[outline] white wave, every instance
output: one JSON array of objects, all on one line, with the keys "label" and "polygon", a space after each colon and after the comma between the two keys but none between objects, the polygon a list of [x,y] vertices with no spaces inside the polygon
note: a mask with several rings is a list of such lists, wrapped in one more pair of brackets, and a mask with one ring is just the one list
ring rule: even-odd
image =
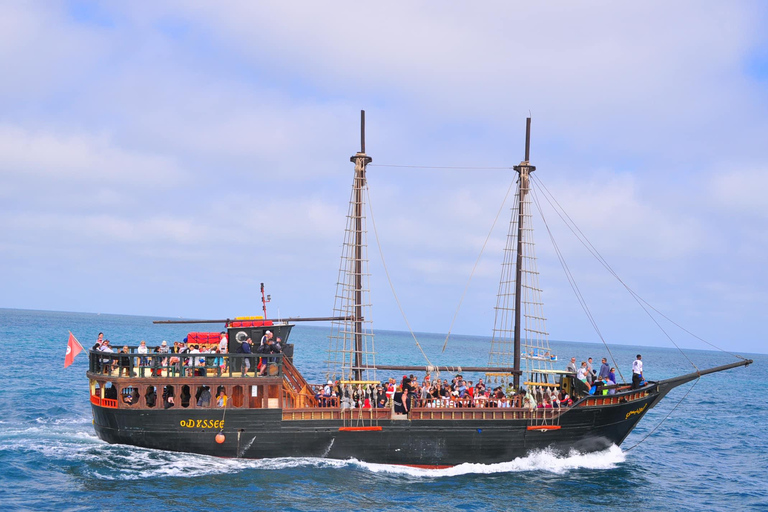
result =
[{"label": "white wave", "polygon": [[357,465],[375,473],[389,473],[402,474],[417,477],[450,477],[468,474],[484,474],[541,471],[558,474],[562,474],[575,469],[612,469],[625,460],[626,456],[618,446],[613,445],[605,451],[583,454],[573,450],[568,456],[559,455],[548,449],[534,452],[527,456],[508,462],[489,464],[466,463],[443,469],[424,469],[405,466],[369,463],[354,461]]},{"label": "white wave", "polygon": [[[329,459],[307,458],[243,459],[228,459],[185,453],[169,452],[125,446],[118,446],[125,452],[121,454],[101,452],[103,468],[93,471],[92,475],[98,478],[109,480],[134,480],[165,477],[190,478],[220,474],[231,474],[246,470],[257,470],[272,471],[298,467],[330,468],[347,466],[351,462]],[[108,447],[115,447],[119,445],[108,445]]]},{"label": "white wave", "polygon": [[79,417],[75,417],[55,418],[55,419],[43,417],[39,417],[34,420],[36,423],[46,425],[50,424],[53,425],[80,424],[90,424],[92,420],[92,416],[81,416]]}]

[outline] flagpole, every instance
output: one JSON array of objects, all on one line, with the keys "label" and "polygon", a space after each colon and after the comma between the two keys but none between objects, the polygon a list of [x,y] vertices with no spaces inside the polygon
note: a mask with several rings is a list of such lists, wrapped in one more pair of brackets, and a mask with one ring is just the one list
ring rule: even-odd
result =
[{"label": "flagpole", "polygon": [[73,332],[69,331],[69,336],[67,344],[67,350],[65,354],[64,369],[74,363],[74,358],[81,352],[85,351],[84,347],[83,347],[72,333]]},{"label": "flagpole", "polygon": [[77,339],[71,332],[72,331],[68,331],[71,336],[81,349],[81,351],[85,351],[85,348],[81,345]]}]

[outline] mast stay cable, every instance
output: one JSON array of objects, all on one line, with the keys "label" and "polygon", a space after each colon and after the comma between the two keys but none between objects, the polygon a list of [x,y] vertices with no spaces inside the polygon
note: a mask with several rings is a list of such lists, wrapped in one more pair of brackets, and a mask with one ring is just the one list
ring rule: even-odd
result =
[{"label": "mast stay cable", "polygon": [[[578,228],[562,207],[540,181],[536,178],[541,186],[546,192],[544,196],[561,219],[577,238],[629,292],[647,314],[680,352],[698,372],[698,368],[651,315],[643,305],[643,302],[656,311],[656,309],[651,306],[626,285],[607,263]],[[620,366],[616,362],[611,350],[603,337],[582,296],[564,260],[547,223],[537,197],[535,189],[532,187],[534,201],[541,216],[561,264],[577,298],[598,335],[602,341],[620,375],[621,379],[625,381]],[[655,433],[687,397],[699,381],[700,376],[667,414],[657,425],[634,445],[626,449],[627,452],[634,449]],[[552,204],[549,197],[558,204],[563,215]],[[564,219],[563,214],[567,217],[571,224]],[[581,236],[577,235],[574,228],[578,231]],[[594,254],[590,248],[596,252]]]},{"label": "mast stay cable", "polygon": [[477,267],[501,213],[503,210],[509,196],[509,195],[517,180],[512,180],[501,204],[494,220],[476,260],[473,267],[464,289],[450,325],[441,352],[445,352],[446,347],[451,334],[452,329],[458,316],[461,307]]},{"label": "mast stay cable", "polygon": [[368,167],[380,167],[422,169],[438,169],[461,170],[513,170],[513,167],[487,167],[465,166],[436,166],[414,165],[404,165],[382,164],[376,164],[370,163]]},{"label": "mast stay cable", "polygon": [[635,444],[625,450],[627,452],[632,450],[638,446],[654,433],[671,415],[690,393],[694,387],[699,383],[700,377],[698,377],[686,392],[684,396],[675,405],[663,419],[647,434],[642,438]]},{"label": "mast stay cable", "polygon": [[622,380],[625,381],[620,365],[618,365],[591,312],[565,260],[545,218],[534,187],[531,188],[533,200],[541,217],[562,268],[571,287],[577,299],[593,328],[604,345],[610,356],[614,366],[617,369]]},{"label": "mast stay cable", "polygon": [[[635,300],[641,308],[675,347],[692,366],[697,372],[699,369],[668,333],[650,313],[643,303],[644,301],[639,300],[639,295],[635,292],[623,281],[591,243],[579,228],[575,224],[541,181],[536,177],[537,182],[545,192],[543,195],[561,219],[574,235],[587,249],[603,266],[630,294]],[[607,346],[604,339],[603,343]]]},{"label": "mast stay cable", "polygon": [[[623,281],[586,237],[537,176],[538,183],[546,193],[545,197],[556,212],[577,238],[585,247],[631,295],[645,312],[670,341],[692,365],[698,372],[699,368],[693,363],[667,332],[650,313],[648,309],[652,310],[675,326],[702,342],[720,351],[728,354],[738,359],[747,360],[744,357],[725,350],[709,342],[698,336],[671,319],[645,300]],[[552,204],[553,200],[557,207]],[[567,219],[563,218],[563,214]]]}]

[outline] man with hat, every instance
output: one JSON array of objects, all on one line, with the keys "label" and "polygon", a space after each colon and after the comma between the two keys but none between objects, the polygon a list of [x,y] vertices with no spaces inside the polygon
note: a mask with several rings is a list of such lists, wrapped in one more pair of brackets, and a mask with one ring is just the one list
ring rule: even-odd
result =
[{"label": "man with hat", "polygon": [[267,345],[268,340],[272,339],[273,333],[270,331],[268,329],[262,337],[260,343],[260,347],[266,345]]},{"label": "man with hat", "polygon": [[334,392],[333,389],[333,384],[334,384],[332,380],[328,380],[326,385],[323,387],[321,406],[324,407],[332,407],[332,397]]},{"label": "man with hat", "polygon": [[376,388],[376,408],[385,408],[387,404],[387,396],[382,385],[378,384]]}]

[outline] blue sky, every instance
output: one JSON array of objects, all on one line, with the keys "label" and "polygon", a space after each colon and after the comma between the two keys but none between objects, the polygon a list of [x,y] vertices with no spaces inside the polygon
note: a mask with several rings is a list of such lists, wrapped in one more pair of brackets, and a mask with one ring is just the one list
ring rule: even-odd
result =
[{"label": "blue sky", "polygon": [[[725,349],[766,352],[763,316],[768,306],[768,143],[768,8],[762,2],[649,2],[633,5],[611,2],[551,2],[534,6],[510,2],[393,2],[371,5],[355,2],[161,2],[157,3],[1,2],[0,40],[0,240],[0,307],[196,317],[226,317],[259,313],[258,283],[266,282],[274,314],[310,316],[330,315],[353,169],[348,158],[358,150],[359,109],[367,110],[367,149],[376,164],[440,166],[510,167],[522,160],[524,118],[533,114],[532,160],[542,181],[623,279],[646,300],[692,332]],[[385,258],[410,323],[416,331],[447,332],[475,259],[513,176],[511,171],[418,169],[370,166],[371,196]],[[668,340],[562,228],[552,228],[608,343],[670,346]],[[548,327],[553,340],[598,341],[568,286],[543,229],[536,236]],[[453,328],[456,333],[490,335],[507,217],[506,211],[492,236]],[[387,284],[376,247],[370,247],[375,329],[406,329]],[[669,332],[683,347],[708,348],[673,328]]]}]

